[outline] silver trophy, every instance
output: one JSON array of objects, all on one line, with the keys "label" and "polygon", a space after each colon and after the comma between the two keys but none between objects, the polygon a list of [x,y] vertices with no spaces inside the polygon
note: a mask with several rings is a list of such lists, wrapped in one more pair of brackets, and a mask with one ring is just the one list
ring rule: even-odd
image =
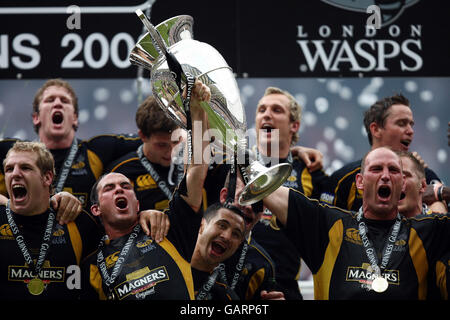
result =
[{"label": "silver trophy", "polygon": [[[193,39],[193,17],[186,15],[172,17],[154,27],[139,8],[136,12],[148,31],[140,38],[130,54],[129,58],[131,63],[150,70],[150,76],[152,92],[161,108],[182,128],[189,130],[186,101],[181,94],[189,82],[187,74],[199,79],[210,88],[211,94],[210,102],[201,102],[201,106],[207,114],[209,127],[214,134],[214,144],[238,158],[238,164],[245,163],[243,155],[247,149],[245,136],[247,128],[244,109],[240,100],[240,93],[232,70],[218,51],[210,45]],[[247,182],[239,200],[242,205],[249,205],[259,201],[282,185],[290,174],[292,169],[291,165],[284,163],[268,168],[255,161],[246,163]]]}]

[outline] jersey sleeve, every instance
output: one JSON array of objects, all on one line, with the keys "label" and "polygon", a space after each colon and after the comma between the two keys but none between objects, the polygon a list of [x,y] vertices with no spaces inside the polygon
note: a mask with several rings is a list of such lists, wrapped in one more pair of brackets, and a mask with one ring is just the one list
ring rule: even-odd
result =
[{"label": "jersey sleeve", "polygon": [[123,134],[121,135],[102,135],[96,136],[87,141],[88,148],[91,152],[95,153],[97,157],[101,160],[104,168],[109,167],[113,161],[123,156],[132,151],[135,151],[142,143],[141,139],[136,135],[127,135]]},{"label": "jersey sleeve", "polygon": [[72,244],[77,245],[78,242],[81,246],[81,250],[79,249],[81,253],[80,260],[86,257],[97,249],[102,233],[101,228],[93,216],[88,212],[83,210],[80,214],[75,221],[78,233],[69,229],[71,233]]},{"label": "jersey sleeve", "polygon": [[180,195],[178,190],[174,192],[173,197],[169,204],[169,210],[167,211],[170,221],[170,228],[168,234],[168,238],[175,246],[186,261],[190,261],[194,250],[200,225],[202,218],[202,213],[195,213],[192,209],[183,199]]},{"label": "jersey sleeve", "polygon": [[299,251],[300,254],[307,264],[313,273],[316,273],[322,264],[323,257],[329,241],[329,232],[332,227],[341,216],[348,213],[340,213],[340,209],[331,208],[322,204],[316,200],[307,198],[300,192],[290,189],[289,196],[288,216],[286,224],[283,229],[287,236]]}]

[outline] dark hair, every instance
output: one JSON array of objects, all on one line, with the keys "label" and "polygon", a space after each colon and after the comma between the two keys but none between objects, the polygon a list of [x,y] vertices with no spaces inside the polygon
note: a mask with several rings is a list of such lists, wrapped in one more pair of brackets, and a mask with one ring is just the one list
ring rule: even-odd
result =
[{"label": "dark hair", "polygon": [[203,215],[203,218],[208,222],[217,214],[219,210],[223,208],[229,210],[242,217],[244,219],[243,214],[237,207],[227,204],[223,204],[219,202],[215,202],[206,209]]},{"label": "dark hair", "polygon": [[[47,88],[52,86],[61,87],[68,91],[72,99],[72,103],[74,107],[74,113],[78,116],[79,112],[78,103],[78,99],[73,88],[68,82],[59,78],[57,79],[50,79],[45,82],[38,90],[35,95],[33,102],[33,114],[35,113],[39,114],[39,105],[42,99],[42,95]],[[34,129],[36,133],[38,133],[40,125],[34,125]],[[79,128],[76,126],[73,127],[75,131]]]},{"label": "dark hair", "polygon": [[170,133],[179,127],[172,119],[167,116],[165,112],[158,104],[156,100],[153,96],[148,96],[138,108],[135,117],[136,124],[138,128],[146,137],[150,137],[151,133],[161,132]]},{"label": "dark hair", "polygon": [[410,107],[410,103],[407,98],[400,94],[397,94],[390,97],[386,97],[374,103],[364,114],[364,124],[366,131],[368,135],[369,144],[371,145],[373,144],[372,135],[370,129],[370,124],[374,122],[380,126],[380,127],[384,127],[385,121],[389,115],[388,111],[392,105],[399,104],[404,105]]},{"label": "dark hair", "polygon": [[97,189],[98,185],[100,182],[108,173],[104,173],[106,174],[102,174],[97,180],[92,187],[90,193],[90,199],[91,205],[98,204],[98,191]]}]

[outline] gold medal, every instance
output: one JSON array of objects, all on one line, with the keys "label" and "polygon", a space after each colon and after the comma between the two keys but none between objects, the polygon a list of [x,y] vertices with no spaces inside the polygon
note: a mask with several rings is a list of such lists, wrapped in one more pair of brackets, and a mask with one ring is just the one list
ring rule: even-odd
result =
[{"label": "gold medal", "polygon": [[27,285],[29,293],[33,295],[39,295],[43,292],[45,287],[43,282],[41,279],[37,278],[32,278]]},{"label": "gold medal", "polygon": [[372,289],[376,292],[381,293],[387,290],[388,286],[388,282],[387,281],[384,277],[378,276],[373,280],[372,285]]}]

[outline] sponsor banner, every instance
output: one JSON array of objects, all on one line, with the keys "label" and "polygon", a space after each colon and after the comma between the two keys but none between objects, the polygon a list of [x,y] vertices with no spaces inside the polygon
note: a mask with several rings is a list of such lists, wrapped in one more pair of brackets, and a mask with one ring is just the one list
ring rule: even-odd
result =
[{"label": "sponsor banner", "polygon": [[216,1],[212,11],[210,1],[202,0],[188,2],[177,0],[136,0],[132,1],[77,1],[75,6],[72,1],[6,1],[0,5],[0,73],[2,79],[59,77],[68,78],[136,78],[138,67],[129,64],[128,54],[143,31],[143,25],[133,11],[139,8],[146,12],[154,25],[176,15],[188,14],[194,17],[194,38],[215,46],[239,77],[402,77],[423,76],[444,77],[450,75],[450,44],[447,40],[450,35],[450,22],[444,1],[409,0],[367,1],[339,0],[326,0],[305,2],[285,0]]}]

